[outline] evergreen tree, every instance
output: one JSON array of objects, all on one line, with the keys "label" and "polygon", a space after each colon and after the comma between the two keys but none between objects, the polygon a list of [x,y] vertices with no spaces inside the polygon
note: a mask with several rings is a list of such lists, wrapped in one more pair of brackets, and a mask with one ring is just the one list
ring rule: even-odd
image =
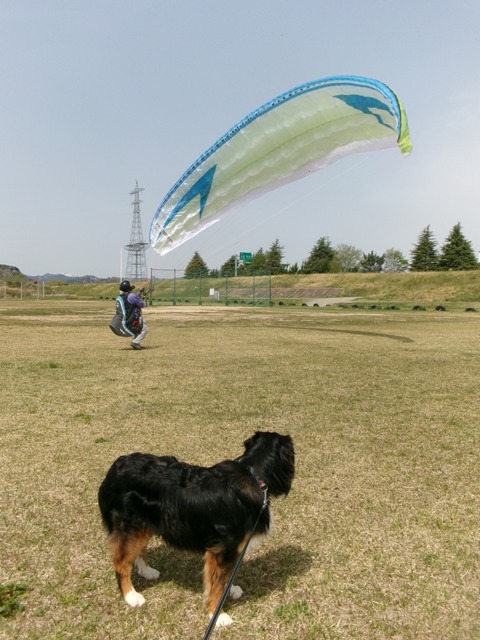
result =
[{"label": "evergreen tree", "polygon": [[360,264],[360,272],[378,272],[382,271],[385,259],[384,255],[378,255],[372,251],[367,254],[364,254],[363,258]]},{"label": "evergreen tree", "polygon": [[416,244],[411,253],[410,269],[413,271],[432,271],[438,269],[438,262],[439,258],[437,248],[437,243],[428,225],[421,233]]},{"label": "evergreen tree", "polygon": [[231,277],[235,275],[235,265],[236,257],[237,256],[233,255],[221,266],[220,271],[221,276],[226,277]]},{"label": "evergreen tree", "polygon": [[478,265],[475,254],[470,242],[465,237],[462,231],[460,223],[457,223],[452,229],[441,250],[439,262],[439,268],[443,270],[473,270],[478,268]]},{"label": "evergreen tree", "polygon": [[384,260],[383,272],[405,272],[408,268],[408,261],[403,255],[401,251],[392,248],[386,250],[384,256],[385,262]]},{"label": "evergreen tree", "polygon": [[207,277],[209,271],[206,263],[201,257],[197,251],[196,251],[187,266],[184,273],[184,277],[188,279],[193,278]]},{"label": "evergreen tree", "polygon": [[288,269],[288,273],[291,274],[297,274],[299,271],[298,263],[294,263],[294,264],[289,266]]},{"label": "evergreen tree", "polygon": [[328,237],[321,237],[316,243],[307,259],[302,264],[301,272],[306,274],[311,273],[327,273],[331,271],[331,264],[335,256],[335,251],[332,246]]},{"label": "evergreen tree", "polygon": [[273,274],[279,274],[285,272],[285,265],[283,264],[284,252],[284,248],[280,244],[277,238],[271,245],[265,255],[265,267]]},{"label": "evergreen tree", "polygon": [[265,253],[261,247],[258,251],[253,254],[251,263],[249,266],[249,273],[255,272],[264,271],[266,270],[266,257]]}]

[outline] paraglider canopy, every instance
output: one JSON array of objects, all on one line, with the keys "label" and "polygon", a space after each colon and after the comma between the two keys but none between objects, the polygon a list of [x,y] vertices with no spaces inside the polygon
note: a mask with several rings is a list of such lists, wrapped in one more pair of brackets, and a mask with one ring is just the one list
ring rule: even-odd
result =
[{"label": "paraglider canopy", "polygon": [[398,146],[403,155],[407,155],[412,149],[406,115],[401,102],[392,90],[380,81],[355,76],[335,76],[304,84],[281,95],[255,110],[234,126],[195,161],[166,194],[153,217],[150,229],[150,243],[160,255],[166,254],[221,218],[231,208],[247,200],[318,170],[349,154]]}]

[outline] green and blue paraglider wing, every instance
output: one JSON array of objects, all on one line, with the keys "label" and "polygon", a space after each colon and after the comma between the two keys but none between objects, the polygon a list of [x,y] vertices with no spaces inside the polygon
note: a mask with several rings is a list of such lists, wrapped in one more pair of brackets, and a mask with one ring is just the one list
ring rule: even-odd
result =
[{"label": "green and blue paraglider wing", "polygon": [[162,255],[175,248],[218,220],[230,209],[247,200],[318,170],[349,154],[398,146],[403,154],[408,154],[412,148],[405,111],[398,97],[384,83],[363,77],[338,76],[323,79],[302,85],[277,97],[251,113],[232,128],[193,163],[168,192],[155,213],[150,230],[150,244]]}]

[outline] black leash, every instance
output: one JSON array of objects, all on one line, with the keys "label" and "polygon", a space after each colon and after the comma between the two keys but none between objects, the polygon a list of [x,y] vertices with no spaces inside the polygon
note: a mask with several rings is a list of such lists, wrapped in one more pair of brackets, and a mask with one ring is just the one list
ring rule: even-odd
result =
[{"label": "black leash", "polygon": [[247,550],[249,544],[253,536],[261,516],[268,504],[268,487],[263,482],[259,484],[263,494],[263,504],[256,521],[250,533],[239,557],[233,569],[229,580],[220,599],[203,638],[203,640],[207,640],[209,639],[214,628],[215,628],[216,622],[227,598],[238,570]]}]

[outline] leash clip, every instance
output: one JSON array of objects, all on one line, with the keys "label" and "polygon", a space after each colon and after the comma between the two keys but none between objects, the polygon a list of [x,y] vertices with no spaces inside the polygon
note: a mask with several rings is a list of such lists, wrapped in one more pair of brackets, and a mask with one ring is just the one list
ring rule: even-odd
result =
[{"label": "leash clip", "polygon": [[264,500],[263,504],[263,508],[265,508],[268,504],[268,488],[265,484],[265,488],[263,489],[262,489]]},{"label": "leash clip", "polygon": [[267,506],[268,502],[268,487],[263,481],[259,481],[259,485],[261,490],[263,494],[263,504],[262,509],[263,509]]}]

